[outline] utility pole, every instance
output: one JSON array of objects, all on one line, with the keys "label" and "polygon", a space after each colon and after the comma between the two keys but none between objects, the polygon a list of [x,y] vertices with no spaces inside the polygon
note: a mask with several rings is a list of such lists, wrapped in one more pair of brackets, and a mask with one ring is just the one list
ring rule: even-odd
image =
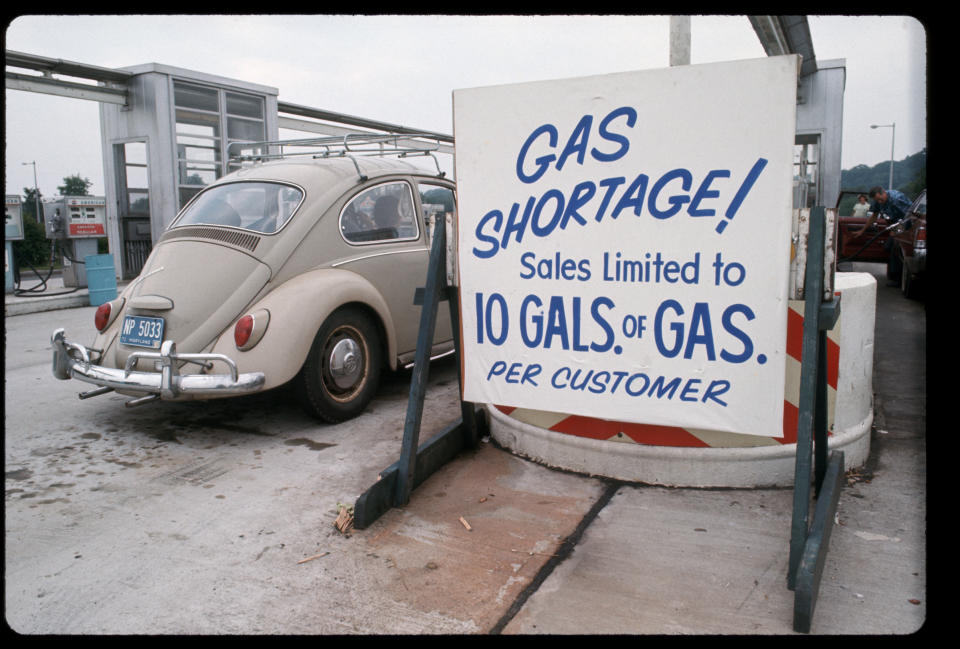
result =
[{"label": "utility pole", "polygon": [[670,15],[670,47],[669,62],[670,66],[686,65],[690,65],[691,37],[691,20],[689,15]]},{"label": "utility pole", "polygon": [[30,162],[25,162],[21,165],[32,165],[33,167],[35,198],[35,219],[40,225],[45,226],[40,208],[40,203],[37,179],[37,166],[35,161]]},{"label": "utility pole", "polygon": [[873,124],[869,126],[872,129],[891,127],[891,150],[890,159],[889,180],[887,189],[893,189],[894,152],[895,134],[895,121],[890,124]]}]

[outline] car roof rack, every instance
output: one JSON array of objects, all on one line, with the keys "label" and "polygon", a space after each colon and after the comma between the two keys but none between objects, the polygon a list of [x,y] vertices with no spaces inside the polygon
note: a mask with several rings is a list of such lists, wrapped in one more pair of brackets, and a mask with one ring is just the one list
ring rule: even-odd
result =
[{"label": "car roof rack", "polygon": [[356,157],[385,156],[395,155],[401,158],[417,156],[429,156],[434,160],[439,177],[445,176],[434,153],[440,148],[440,140],[438,136],[426,133],[351,133],[340,136],[251,142],[241,141],[231,142],[228,146],[228,156],[231,163],[259,162],[305,156],[315,159],[321,158],[345,157],[352,160],[360,178],[365,181],[367,177],[360,170]]}]

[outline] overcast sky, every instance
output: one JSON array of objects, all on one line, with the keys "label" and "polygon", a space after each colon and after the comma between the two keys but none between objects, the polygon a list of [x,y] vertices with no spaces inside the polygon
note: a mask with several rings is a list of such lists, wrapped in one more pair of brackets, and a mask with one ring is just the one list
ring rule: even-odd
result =
[{"label": "overcast sky", "polygon": [[[258,16],[151,16],[20,16],[6,26],[5,49],[115,69],[153,62],[279,88],[279,100],[421,129],[453,134],[451,96],[453,89],[669,67],[669,19],[665,16]],[[870,129],[871,124],[896,124],[894,157],[899,160],[926,147],[926,35],[923,25],[913,18],[896,16],[815,16],[808,19],[817,60],[846,59],[842,167],[889,161],[893,128]],[[41,194],[52,197],[65,176],[77,174],[92,180],[91,194],[104,194],[98,103],[14,90],[5,90],[6,193],[23,194],[23,187],[32,187],[35,160]],[[746,16],[692,16],[691,64],[765,57],[765,53]]]}]

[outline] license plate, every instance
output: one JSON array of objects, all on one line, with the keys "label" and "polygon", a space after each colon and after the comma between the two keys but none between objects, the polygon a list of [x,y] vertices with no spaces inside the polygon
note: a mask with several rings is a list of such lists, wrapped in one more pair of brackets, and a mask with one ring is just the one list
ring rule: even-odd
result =
[{"label": "license plate", "polygon": [[120,336],[120,342],[128,345],[155,349],[159,349],[163,341],[164,322],[162,318],[126,315],[124,319]]}]

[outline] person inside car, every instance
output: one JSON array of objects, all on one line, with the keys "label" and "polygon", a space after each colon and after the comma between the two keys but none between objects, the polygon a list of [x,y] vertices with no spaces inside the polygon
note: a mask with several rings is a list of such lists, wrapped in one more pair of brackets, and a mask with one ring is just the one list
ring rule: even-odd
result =
[{"label": "person inside car", "polygon": [[386,238],[396,238],[399,236],[398,229],[400,219],[398,211],[398,205],[399,201],[396,195],[388,194],[377,199],[374,208],[373,215],[373,219],[378,228],[382,229]]},{"label": "person inside car", "polygon": [[858,202],[854,204],[852,212],[852,217],[863,218],[868,217],[870,206],[867,196],[864,194],[859,194],[857,200]]}]

